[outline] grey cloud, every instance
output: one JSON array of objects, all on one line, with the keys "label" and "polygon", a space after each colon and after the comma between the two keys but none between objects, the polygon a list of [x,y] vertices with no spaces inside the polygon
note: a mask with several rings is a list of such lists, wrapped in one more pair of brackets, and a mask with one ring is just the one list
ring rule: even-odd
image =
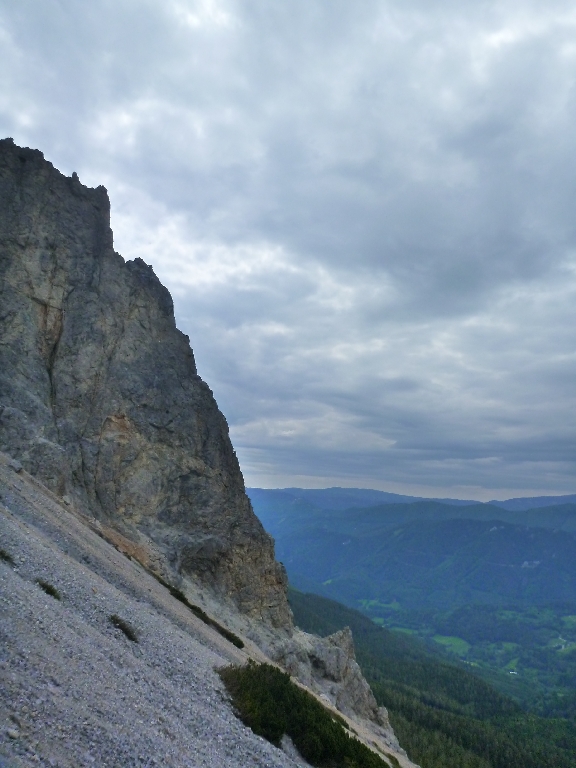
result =
[{"label": "grey cloud", "polygon": [[397,490],[438,487],[440,496],[465,486],[473,493],[573,490],[574,299],[576,292],[576,236],[573,209],[576,178],[574,16],[571,2],[462,4],[444,0],[411,3],[302,0],[287,4],[232,0],[97,0],[82,8],[70,0],[0,4],[0,130],[21,143],[37,146],[64,172],[78,171],[84,183],[107,185],[111,194],[116,245],[126,258],[142,255],[174,292],[178,323],[191,337],[200,371],[213,388],[228,420],[249,483],[340,481]]}]

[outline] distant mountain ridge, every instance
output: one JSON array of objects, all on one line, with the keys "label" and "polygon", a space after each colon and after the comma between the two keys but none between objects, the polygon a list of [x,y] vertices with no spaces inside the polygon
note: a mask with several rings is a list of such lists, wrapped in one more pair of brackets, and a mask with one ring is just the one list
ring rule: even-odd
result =
[{"label": "distant mountain ridge", "polygon": [[[481,521],[501,521],[511,525],[550,529],[576,533],[576,503],[561,503],[550,506],[535,505],[528,508],[516,508],[512,502],[509,508],[488,503],[472,502],[457,506],[436,500],[397,501],[393,503],[362,504],[362,495],[345,493],[339,498],[338,489],[326,489],[326,494],[308,496],[309,492],[297,493],[300,489],[273,490],[248,488],[247,493],[251,500],[254,510],[266,529],[276,540],[279,547],[286,536],[294,534],[302,535],[305,530],[315,528],[340,534],[377,536],[395,527],[415,521],[438,521],[456,519],[465,519]],[[345,502],[353,499],[357,506],[345,506]],[[553,497],[562,500],[575,498],[572,496]],[[365,496],[364,501],[378,496]]]},{"label": "distant mountain ridge", "polygon": [[[330,597],[366,611],[372,616],[389,616],[390,604],[397,604],[403,610],[420,610],[426,607],[445,610],[469,604],[542,604],[551,600],[576,601],[576,572],[571,565],[576,559],[576,503],[567,503],[523,509],[509,509],[491,504],[473,503],[456,506],[433,500],[404,501],[343,508],[346,501],[354,500],[357,504],[382,497],[376,492],[364,495],[354,490],[340,494],[340,489],[326,489],[326,493],[248,489],[256,514],[275,539],[277,555],[286,566],[291,583],[297,588]],[[325,505],[322,509],[311,498]]]},{"label": "distant mountain ridge", "polygon": [[322,509],[345,509],[355,507],[365,507],[383,504],[407,504],[422,501],[431,501],[449,505],[462,506],[488,504],[512,511],[521,511],[541,507],[554,506],[559,504],[576,503],[576,494],[553,496],[527,497],[519,497],[501,501],[497,500],[482,502],[475,500],[410,496],[370,489],[332,487],[324,489],[305,489],[291,487],[280,489],[246,488],[249,498],[276,497],[274,498],[287,497],[308,502]]},{"label": "distant mountain ridge", "polygon": [[546,496],[527,498],[515,498],[504,501],[490,501],[489,503],[511,511],[522,511],[544,507],[555,506],[562,504],[571,504],[576,503],[576,494],[559,496]]}]

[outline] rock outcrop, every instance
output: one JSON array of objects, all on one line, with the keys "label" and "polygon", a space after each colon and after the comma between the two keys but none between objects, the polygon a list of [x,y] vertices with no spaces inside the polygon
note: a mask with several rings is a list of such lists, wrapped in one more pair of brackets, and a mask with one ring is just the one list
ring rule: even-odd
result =
[{"label": "rock outcrop", "polygon": [[68,179],[47,162],[40,151],[17,147],[10,138],[0,141],[0,447],[62,497],[133,539],[154,542],[174,574],[193,575],[218,595],[231,599],[244,614],[276,627],[291,627],[284,568],[274,560],[273,543],[252,511],[225,422],[207,385],[198,376],[188,338],[176,328],[170,294],[141,259],[126,262],[114,250],[106,189],[82,186],[76,174]]},{"label": "rock outcrop", "polygon": [[329,636],[322,638],[296,630],[289,639],[284,640],[269,649],[269,654],[293,676],[341,712],[351,717],[367,721],[369,729],[378,736],[380,740],[397,752],[402,752],[389,721],[387,710],[383,707],[379,707],[373,694],[356,661],[352,633],[347,627]]}]

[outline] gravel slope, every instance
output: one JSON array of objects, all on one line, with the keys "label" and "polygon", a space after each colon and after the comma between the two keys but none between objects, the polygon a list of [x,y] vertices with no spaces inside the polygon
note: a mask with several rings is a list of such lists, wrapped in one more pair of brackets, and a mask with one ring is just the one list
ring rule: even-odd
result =
[{"label": "gravel slope", "polygon": [[[215,668],[247,658],[191,614],[137,564],[133,563],[92,532],[26,473],[13,471],[4,455],[0,459],[0,548],[13,557],[14,565],[0,560],[0,766],[112,766],[119,768],[138,766],[204,766],[230,768],[293,768],[295,761],[244,727],[234,715]],[[132,642],[108,620],[112,613],[131,623],[138,632],[139,643]],[[42,579],[59,589],[61,601],[47,595],[34,580]]]}]

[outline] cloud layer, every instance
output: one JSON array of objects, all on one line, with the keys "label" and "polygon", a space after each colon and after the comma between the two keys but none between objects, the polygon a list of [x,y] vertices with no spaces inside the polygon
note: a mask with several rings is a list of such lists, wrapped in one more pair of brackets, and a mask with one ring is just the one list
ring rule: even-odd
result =
[{"label": "cloud layer", "polygon": [[83,7],[71,0],[0,1],[0,133],[41,150],[63,172],[77,171],[84,183],[109,187],[116,246],[125,258],[144,257],[174,294],[179,326],[190,335],[201,375],[210,383],[226,416],[248,485],[357,485],[413,493],[477,497],[574,492],[576,442],[575,373],[576,220],[572,211],[576,182],[576,14],[572,3],[504,0],[484,3],[296,0],[290,3],[212,0],[97,0]]}]

